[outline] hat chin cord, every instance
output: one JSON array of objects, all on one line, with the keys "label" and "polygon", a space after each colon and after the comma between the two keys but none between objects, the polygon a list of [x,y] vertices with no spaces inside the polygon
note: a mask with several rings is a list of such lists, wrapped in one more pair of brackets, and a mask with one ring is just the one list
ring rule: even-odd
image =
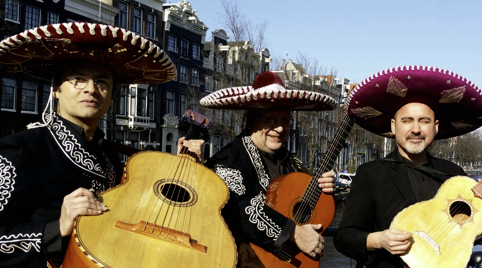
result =
[{"label": "hat chin cord", "polygon": [[[48,101],[46,106],[42,113],[42,119],[43,123],[37,122],[28,124],[26,129],[30,129],[42,127],[49,127],[53,120],[53,112],[54,114],[53,107],[53,86],[50,87],[50,92]],[[53,85],[53,78],[52,81],[51,85]]]}]

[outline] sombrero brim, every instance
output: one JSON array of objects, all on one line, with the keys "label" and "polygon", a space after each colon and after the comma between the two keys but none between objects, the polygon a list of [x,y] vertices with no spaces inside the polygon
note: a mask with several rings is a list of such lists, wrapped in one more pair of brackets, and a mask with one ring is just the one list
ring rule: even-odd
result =
[{"label": "sombrero brim", "polygon": [[209,108],[218,109],[234,109],[238,110],[261,109],[301,110],[312,111],[333,110],[338,103],[334,99],[321,93],[301,90],[289,90],[278,84],[272,84],[272,85],[256,89],[250,86],[226,88],[216,91],[206,96],[199,101],[201,105]]},{"label": "sombrero brim", "polygon": [[433,109],[439,122],[439,131],[435,139],[442,139],[461,135],[477,129],[481,125],[482,105],[481,91],[475,84],[463,77],[450,71],[438,68],[421,66],[403,66],[382,71],[373,75],[362,82],[352,90],[347,99],[347,106],[349,114],[358,125],[371,132],[387,137],[391,137],[390,121],[394,116],[398,109],[408,103],[417,102],[426,104]]},{"label": "sombrero brim", "polygon": [[26,74],[41,79],[50,80],[58,63],[68,60],[86,60],[100,63],[114,69],[117,73],[117,82],[121,84],[138,83],[160,83],[172,80],[176,75],[175,67],[163,50],[155,44],[143,37],[120,28],[107,25],[87,23],[63,23],[43,26],[28,30],[0,42],[0,67],[10,72]]}]

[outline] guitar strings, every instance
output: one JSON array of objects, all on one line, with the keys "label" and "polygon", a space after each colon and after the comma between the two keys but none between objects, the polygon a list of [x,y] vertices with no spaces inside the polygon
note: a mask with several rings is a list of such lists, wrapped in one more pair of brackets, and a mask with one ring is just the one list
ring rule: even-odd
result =
[{"label": "guitar strings", "polygon": [[[165,204],[167,203],[167,207],[165,210],[164,218],[162,219],[162,223],[159,230],[158,236],[161,235],[167,219],[169,216],[169,212],[172,216],[174,214],[173,201],[172,196],[167,196],[167,202],[161,202],[160,207],[157,211],[155,218],[153,221],[153,227],[151,233],[152,234],[156,227],[161,213]],[[173,178],[173,182],[177,176],[181,177],[181,175],[176,175],[182,173],[183,168],[186,164],[186,158],[180,154],[176,156],[175,164],[170,167],[167,178]],[[165,189],[161,188],[159,194],[162,195],[162,192],[169,194],[174,192],[176,187],[173,183],[169,183],[166,192]],[[144,227],[144,231],[148,224],[157,205],[162,199],[158,197],[151,210],[149,214],[148,219]],[[166,239],[169,235],[169,230],[177,230],[174,228],[168,228],[165,237]],[[185,147],[181,147],[181,153],[185,151]],[[169,218],[169,226],[171,222]]]},{"label": "guitar strings", "polygon": [[[466,201],[466,200],[471,198],[462,198],[460,199],[455,199],[450,205],[447,201],[447,207],[445,211],[441,211],[442,213],[446,213],[449,217],[453,219],[453,222],[440,221],[431,228],[424,232],[437,243],[437,241],[441,241],[440,237],[441,238],[448,237],[445,235],[459,225],[461,219],[457,218],[461,215],[466,215],[461,217],[469,217],[461,220],[466,221],[473,217],[471,207]],[[475,185],[472,189],[473,190],[479,185]],[[432,217],[433,219],[437,219],[437,217]]]},{"label": "guitar strings", "polygon": [[299,208],[296,212],[294,216],[295,220],[299,222],[303,221],[306,215],[310,215],[312,210],[314,209],[317,203],[322,192],[322,188],[318,187],[317,179],[321,177],[323,173],[328,172],[330,168],[330,163],[335,163],[337,157],[341,148],[340,146],[343,140],[345,140],[349,133],[353,124],[353,122],[349,116],[345,114],[342,122],[332,141],[331,145],[328,149],[320,164],[320,167],[313,177],[301,199],[301,204]]},{"label": "guitar strings", "polygon": [[[168,232],[173,230],[177,233],[178,232],[189,233],[193,210],[191,206],[181,203],[183,202],[190,201],[190,196],[188,190],[179,190],[184,188],[185,185],[190,185],[196,188],[195,182],[196,174],[195,163],[190,159],[193,155],[187,148],[182,146],[178,157],[181,163],[177,165],[175,175],[171,177],[176,181],[177,187],[172,184],[169,184],[168,193],[171,193],[170,187],[174,188],[173,193],[170,197],[169,207],[171,208],[170,217],[167,212],[164,216],[169,218],[167,225],[169,227]],[[186,136],[188,141],[194,136],[193,132],[194,132],[192,125],[191,125]],[[162,226],[165,226],[165,218]],[[178,191],[174,190],[178,189]]]}]

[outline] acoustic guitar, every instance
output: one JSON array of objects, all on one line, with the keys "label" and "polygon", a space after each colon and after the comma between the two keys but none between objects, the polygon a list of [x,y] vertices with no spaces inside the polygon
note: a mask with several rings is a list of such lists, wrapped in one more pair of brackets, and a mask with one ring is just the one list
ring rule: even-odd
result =
[{"label": "acoustic guitar", "polygon": [[444,182],[433,199],[417,203],[406,208],[397,214],[393,220],[390,227],[412,233],[414,241],[408,253],[401,256],[402,260],[412,268],[427,268],[434,267],[461,268],[466,267],[472,253],[473,244],[475,239],[482,231],[482,183],[466,176],[455,176]]},{"label": "acoustic guitar", "polygon": [[[221,267],[232,268],[236,266],[237,252],[233,237],[221,215],[221,210],[228,200],[229,191],[224,181],[212,171],[200,164],[184,149],[179,156],[153,151],[146,151],[134,154],[126,161],[122,184],[102,193],[98,198],[108,207],[108,211],[99,216],[81,216],[76,220],[73,232],[63,264],[62,268],[81,267],[112,267],[116,268],[147,267]],[[207,118],[195,119],[202,116],[188,110],[187,118],[205,127],[209,125]],[[191,133],[186,137],[194,137]]]},{"label": "acoustic guitar", "polygon": [[[334,199],[332,195],[323,193],[321,188],[319,188],[317,180],[322,174],[331,170],[348,135],[354,123],[346,113],[341,124],[336,133],[324,157],[316,174],[312,177],[304,173],[298,172],[286,174],[275,179],[270,183],[267,190],[265,203],[273,209],[294,221],[297,225],[322,223],[323,229],[329,226],[334,217],[335,209]],[[290,268],[296,267],[307,268],[319,268],[319,259],[315,259],[304,253],[293,243],[288,242],[281,251],[275,255],[266,251],[260,247],[250,243],[251,246],[258,257],[265,267]]]}]

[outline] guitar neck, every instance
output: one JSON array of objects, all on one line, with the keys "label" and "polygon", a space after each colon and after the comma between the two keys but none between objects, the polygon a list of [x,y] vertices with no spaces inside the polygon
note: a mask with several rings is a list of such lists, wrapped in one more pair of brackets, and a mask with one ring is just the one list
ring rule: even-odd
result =
[{"label": "guitar neck", "polygon": [[341,149],[351,130],[353,126],[354,122],[346,112],[343,119],[334,137],[329,146],[326,153],[323,158],[319,168],[315,175],[312,179],[309,185],[302,198],[302,200],[309,203],[314,207],[318,199],[322,192],[322,188],[318,187],[317,178],[321,177],[322,174],[331,170],[332,169]]}]

